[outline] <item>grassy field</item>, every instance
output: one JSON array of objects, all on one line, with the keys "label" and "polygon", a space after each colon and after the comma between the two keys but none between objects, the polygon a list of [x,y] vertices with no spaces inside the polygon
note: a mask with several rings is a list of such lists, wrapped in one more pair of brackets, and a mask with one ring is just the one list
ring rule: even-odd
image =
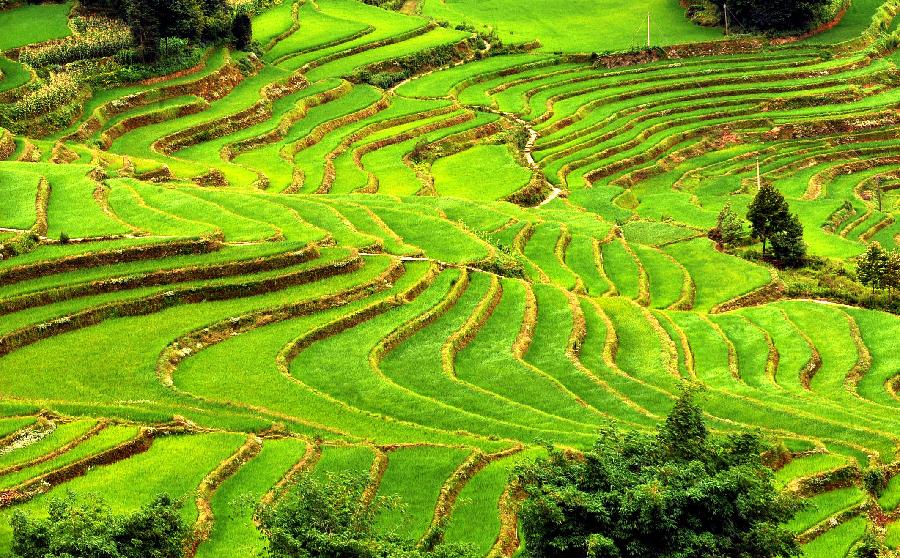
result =
[{"label": "grassy field", "polygon": [[612,1],[579,0],[562,4],[551,0],[536,0],[525,5],[504,0],[463,0],[455,2],[445,2],[441,0],[424,0],[422,10],[424,14],[456,23],[467,23],[496,29],[504,42],[521,43],[539,40],[544,50],[551,52],[561,51],[596,52],[611,50],[622,50],[646,45],[647,29],[647,13],[651,14],[651,26],[657,29],[655,38],[651,35],[652,45],[662,45],[719,39],[722,35],[718,30],[701,28],[693,25],[684,18],[683,10],[678,4],[662,0],[646,0],[630,7],[624,15],[619,3]]},{"label": "grassy field", "polygon": [[[302,470],[319,479],[349,471],[370,476],[371,492],[402,504],[378,517],[378,530],[417,541],[443,527],[443,541],[472,543],[483,556],[511,558],[510,473],[517,463],[545,454],[544,440],[576,451],[589,447],[604,424],[649,432],[663,419],[685,381],[700,384],[709,426],[718,433],[752,430],[787,449],[789,459],[773,473],[778,488],[809,503],[787,526],[803,538],[806,557],[845,556],[875,517],[885,524],[887,544],[900,548],[900,403],[897,398],[899,317],[889,313],[820,300],[789,300],[781,286],[787,275],[759,260],[723,250],[706,237],[726,203],[744,215],[761,179],[776,185],[803,223],[809,254],[829,260],[836,277],[854,277],[858,257],[872,241],[900,249],[900,163],[897,151],[898,24],[881,0],[854,0],[839,26],[795,43],[729,42],[719,29],[695,27],[677,1],[651,0],[629,6],[603,1],[419,0],[394,13],[356,0],[281,1],[253,15],[258,60],[223,46],[208,49],[192,72],[106,88],[86,79],[47,112],[67,115],[45,133],[0,135],[0,491],[26,495],[0,510],[0,556],[9,552],[13,509],[43,515],[51,498],[69,491],[107,496],[117,511],[134,510],[162,490],[185,499],[184,517],[192,525],[204,497],[215,521],[197,548],[197,556],[248,556],[264,549],[251,504],[270,497],[288,472]],[[0,52],[68,36],[71,2],[0,9]],[[63,73],[104,64],[88,55],[70,67],[22,65],[13,51],[0,58],[0,111],[22,108]],[[205,478],[243,446],[256,450],[211,493],[198,491]],[[573,55],[642,49],[650,12],[652,45],[677,48],[597,58]],[[869,494],[862,472],[883,465],[888,487]],[[507,54],[460,23],[524,49]],[[120,452],[150,436],[147,451]],[[880,208],[871,190],[878,182],[885,190]],[[389,75],[411,63],[410,76]],[[429,57],[453,51],[438,64]]]}]

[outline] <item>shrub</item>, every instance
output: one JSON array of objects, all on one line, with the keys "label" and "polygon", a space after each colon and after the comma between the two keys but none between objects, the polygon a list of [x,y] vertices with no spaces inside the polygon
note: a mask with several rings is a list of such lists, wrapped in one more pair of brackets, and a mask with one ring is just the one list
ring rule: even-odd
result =
[{"label": "shrub", "polygon": [[181,503],[164,494],[156,497],[149,504],[131,515],[115,515],[101,498],[93,496],[79,500],[72,492],[64,499],[52,501],[49,506],[49,517],[45,519],[32,518],[17,509],[11,520],[13,531],[12,553],[19,558],[44,558],[52,556],[90,556],[100,558],[180,558],[190,530],[180,515]]},{"label": "shrub", "polygon": [[761,558],[799,555],[801,551],[794,535],[782,526],[799,510],[796,499],[780,494],[774,486],[772,472],[762,463],[763,442],[754,434],[735,434],[722,438],[711,437],[703,420],[702,410],[695,404],[691,390],[685,392],[656,435],[620,431],[612,428],[604,429],[592,450],[579,457],[552,450],[550,457],[519,468],[516,477],[527,493],[521,516],[528,558],[582,558],[608,556],[622,558],[650,558],[667,556],[743,556]]}]

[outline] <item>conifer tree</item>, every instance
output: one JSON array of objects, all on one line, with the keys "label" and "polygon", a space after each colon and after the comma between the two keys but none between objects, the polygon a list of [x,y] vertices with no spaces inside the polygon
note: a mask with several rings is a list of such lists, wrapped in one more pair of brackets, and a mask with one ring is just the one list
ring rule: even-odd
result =
[{"label": "conifer tree", "polygon": [[803,227],[797,214],[789,214],[788,219],[779,230],[771,234],[771,245],[774,258],[786,266],[796,266],[801,265],[806,255],[806,245],[803,239]]},{"label": "conifer tree", "polygon": [[752,238],[761,240],[763,257],[765,257],[767,244],[772,234],[786,229],[791,219],[788,205],[783,195],[771,184],[764,183],[751,203],[748,209],[747,219],[750,221]]}]

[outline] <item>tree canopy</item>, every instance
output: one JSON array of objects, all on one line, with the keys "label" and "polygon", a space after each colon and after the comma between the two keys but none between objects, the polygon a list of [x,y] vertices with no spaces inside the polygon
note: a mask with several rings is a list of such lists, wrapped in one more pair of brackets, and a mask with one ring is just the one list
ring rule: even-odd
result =
[{"label": "tree canopy", "polygon": [[794,31],[805,30],[823,18],[825,11],[831,4],[830,0],[717,0],[724,18],[724,8],[726,4],[731,23],[750,30],[773,31]]},{"label": "tree canopy", "polygon": [[527,546],[525,555],[531,558],[625,558],[742,556],[748,558],[768,558],[800,555],[799,547],[794,535],[781,526],[797,512],[797,502],[775,490],[772,471],[763,464],[762,456],[766,446],[756,434],[735,434],[724,437],[711,437],[692,391],[686,391],[656,434],[625,432],[612,428],[603,430],[593,449],[579,456],[552,450],[549,458],[521,467],[516,476],[528,495],[521,516]]},{"label": "tree canopy", "polygon": [[[160,41],[170,38],[180,38],[195,42],[206,41],[215,41],[231,37],[232,29],[236,27],[242,34],[234,39],[240,48],[246,48],[252,34],[250,17],[240,12],[235,15],[225,0],[82,0],[81,3],[85,8],[102,10],[118,15],[127,21],[130,28],[140,55],[145,62],[155,61],[160,56]],[[235,18],[242,18],[239,24],[235,23]]]},{"label": "tree canopy", "polygon": [[772,242],[772,256],[784,264],[789,265],[798,265],[804,260],[806,252],[806,246],[803,240],[803,227],[798,217],[791,213],[787,202],[782,194],[771,184],[763,183],[748,208],[747,218],[751,224],[751,236],[762,241],[762,255],[766,257],[767,242]]},{"label": "tree canopy", "polygon": [[52,501],[49,505],[48,518],[33,518],[21,511],[16,511],[11,520],[13,531],[13,555],[20,558],[65,558],[80,557],[103,558],[179,558],[183,555],[184,545],[190,531],[180,514],[181,504],[166,495],[157,496],[147,505],[134,513],[126,515],[114,514],[104,500],[92,496],[81,500],[71,493],[66,498]]}]

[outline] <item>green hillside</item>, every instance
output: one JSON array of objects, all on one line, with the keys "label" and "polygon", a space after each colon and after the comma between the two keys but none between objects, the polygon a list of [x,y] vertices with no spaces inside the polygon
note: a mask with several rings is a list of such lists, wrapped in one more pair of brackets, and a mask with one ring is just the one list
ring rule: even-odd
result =
[{"label": "green hillside", "polygon": [[[858,259],[874,241],[887,250],[900,250],[900,0],[854,0],[835,28],[800,40],[736,34],[692,24],[678,1],[410,0],[394,11],[352,0],[250,1],[258,53],[170,41],[157,68],[143,76],[120,53],[132,43],[126,25],[70,3],[0,7],[0,413],[0,556],[10,554],[14,510],[43,514],[52,498],[69,492],[106,494],[117,511],[135,511],[163,490],[187,500],[183,515],[198,536],[197,556],[252,556],[263,547],[252,510],[234,511],[235,499],[261,500],[289,488],[299,474],[353,471],[371,475],[370,493],[401,498],[406,507],[379,515],[377,529],[410,538],[472,543],[484,557],[511,557],[520,546],[516,518],[519,495],[507,485],[512,466],[542,454],[546,443],[573,450],[589,448],[604,424],[650,432],[666,417],[685,382],[700,384],[709,427],[720,434],[751,430],[788,449],[776,475],[780,488],[811,503],[791,524],[809,557],[845,556],[871,523],[886,528],[886,541],[900,551],[900,316],[866,306],[869,290],[854,283]],[[814,266],[786,271],[707,238],[725,204],[744,216],[760,181],[776,186],[799,217]],[[869,493],[863,476],[878,467],[889,481],[883,494]],[[856,285],[858,298],[835,296],[846,283]]]}]

